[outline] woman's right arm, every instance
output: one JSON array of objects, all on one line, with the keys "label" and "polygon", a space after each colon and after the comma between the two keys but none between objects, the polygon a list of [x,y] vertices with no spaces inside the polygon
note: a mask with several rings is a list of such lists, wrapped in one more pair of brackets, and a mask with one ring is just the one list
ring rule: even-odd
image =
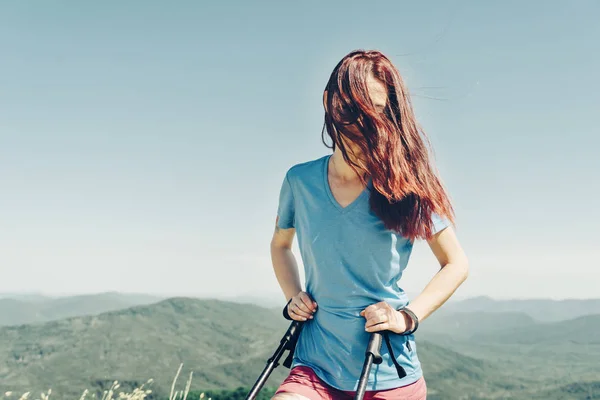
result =
[{"label": "woman's right arm", "polygon": [[[275,230],[271,242],[270,249],[272,262],[275,275],[284,294],[287,302],[292,301],[288,307],[288,312],[293,319],[298,319],[302,320],[310,317],[315,310],[317,304],[302,290],[297,262],[291,248],[295,234],[295,228],[283,229],[278,226],[277,219],[275,226]],[[303,318],[294,318],[295,314]]]},{"label": "woman's right arm", "polygon": [[295,234],[295,228],[283,229],[278,226],[278,216],[270,247],[271,256],[274,272],[281,288],[286,298],[286,302],[296,295],[302,290],[299,274],[297,262],[291,248],[292,246]]}]

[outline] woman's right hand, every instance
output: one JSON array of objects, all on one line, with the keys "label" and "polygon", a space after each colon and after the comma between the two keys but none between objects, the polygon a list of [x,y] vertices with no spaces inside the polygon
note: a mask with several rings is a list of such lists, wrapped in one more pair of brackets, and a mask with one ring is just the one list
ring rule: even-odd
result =
[{"label": "woman's right hand", "polygon": [[316,311],[317,307],[317,303],[313,301],[307,293],[303,291],[294,296],[291,300],[287,306],[287,310],[289,315],[293,320],[300,321],[305,321],[313,318],[312,314]]}]

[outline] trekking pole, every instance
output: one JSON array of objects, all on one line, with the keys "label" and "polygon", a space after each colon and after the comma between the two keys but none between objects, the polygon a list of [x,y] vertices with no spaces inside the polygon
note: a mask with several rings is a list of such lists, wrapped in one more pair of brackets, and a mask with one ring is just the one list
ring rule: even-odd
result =
[{"label": "trekking pole", "polygon": [[382,358],[380,352],[382,341],[382,334],[378,332],[371,333],[371,335],[365,354],[365,358],[356,394],[355,399],[358,400],[362,400],[364,396],[371,367],[373,363],[378,364],[382,364]]},{"label": "trekking pole", "polygon": [[257,395],[274,369],[279,365],[279,360],[285,351],[289,349],[289,354],[287,358],[284,362],[284,366],[290,368],[294,349],[297,339],[302,327],[303,322],[299,321],[293,321],[282,338],[279,345],[273,354],[268,360],[266,366],[249,393],[245,399],[248,400],[253,400]]}]

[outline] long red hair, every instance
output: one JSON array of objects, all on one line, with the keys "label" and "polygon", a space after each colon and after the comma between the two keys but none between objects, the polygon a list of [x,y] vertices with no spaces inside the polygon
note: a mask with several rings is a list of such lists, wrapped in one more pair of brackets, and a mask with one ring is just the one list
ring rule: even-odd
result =
[{"label": "long red hair", "polygon": [[[325,120],[322,135],[323,143],[330,148],[339,147],[345,159],[366,184],[362,171],[371,176],[374,190],[370,194],[370,208],[383,222],[386,228],[395,231],[412,240],[419,238],[428,239],[432,236],[433,212],[454,222],[454,209],[430,159],[430,141],[416,120],[409,95],[399,72],[389,59],[379,51],[356,50],[345,56],[333,70],[325,90]],[[386,86],[388,98],[384,113],[374,107],[369,95],[367,80],[371,75]],[[348,156],[348,150],[344,144],[343,137],[362,150],[363,159],[357,163]],[[333,143],[329,146],[325,140],[325,130]]]}]

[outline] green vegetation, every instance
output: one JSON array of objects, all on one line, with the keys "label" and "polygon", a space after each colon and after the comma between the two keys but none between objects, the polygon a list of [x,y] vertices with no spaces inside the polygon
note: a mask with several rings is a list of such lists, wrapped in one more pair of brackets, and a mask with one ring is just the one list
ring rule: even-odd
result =
[{"label": "green vegetation", "polygon": [[[186,400],[200,400],[203,393],[204,395],[204,399],[210,398],[212,400],[244,400],[251,389],[251,387],[241,387],[231,390],[214,390],[190,392]],[[256,398],[256,400],[270,400],[275,393],[276,389],[275,387],[264,387],[259,393]]]},{"label": "green vegetation", "polygon": [[[53,392],[62,396],[73,396],[81,393],[81,388],[100,391],[110,382],[118,379],[126,388],[153,377],[155,393],[162,395],[170,385],[173,373],[181,363],[195,375],[194,383],[206,389],[236,388],[256,379],[256,371],[263,368],[266,359],[285,331],[288,322],[271,311],[257,306],[218,301],[174,298],[154,304],[91,316],[66,319],[42,324],[13,326],[0,328],[0,387],[15,392],[32,391],[36,393],[52,388]],[[273,379],[281,379],[285,373],[280,369],[273,374]]]},{"label": "green vegetation", "polygon": [[[289,325],[277,310],[226,301],[173,298],[153,304],[133,307],[92,316],[78,317],[43,323],[0,328],[0,391],[42,393],[52,389],[51,399],[79,399],[84,390],[100,399],[119,380],[119,390],[130,394],[150,379],[154,381],[144,387],[153,390],[149,393],[138,390],[135,398],[169,400],[174,371],[183,363],[182,376],[193,373],[187,399],[197,400],[203,392],[204,399],[219,400],[243,399],[254,383]],[[600,399],[600,344],[598,340],[600,317],[589,316],[554,324],[540,323],[521,313],[497,313],[467,312],[452,316],[446,310],[423,325],[418,340],[418,350],[429,388],[429,399]],[[260,399],[268,399],[289,370],[280,365],[273,373],[260,393]],[[176,391],[182,400],[186,384],[177,384]]]}]

